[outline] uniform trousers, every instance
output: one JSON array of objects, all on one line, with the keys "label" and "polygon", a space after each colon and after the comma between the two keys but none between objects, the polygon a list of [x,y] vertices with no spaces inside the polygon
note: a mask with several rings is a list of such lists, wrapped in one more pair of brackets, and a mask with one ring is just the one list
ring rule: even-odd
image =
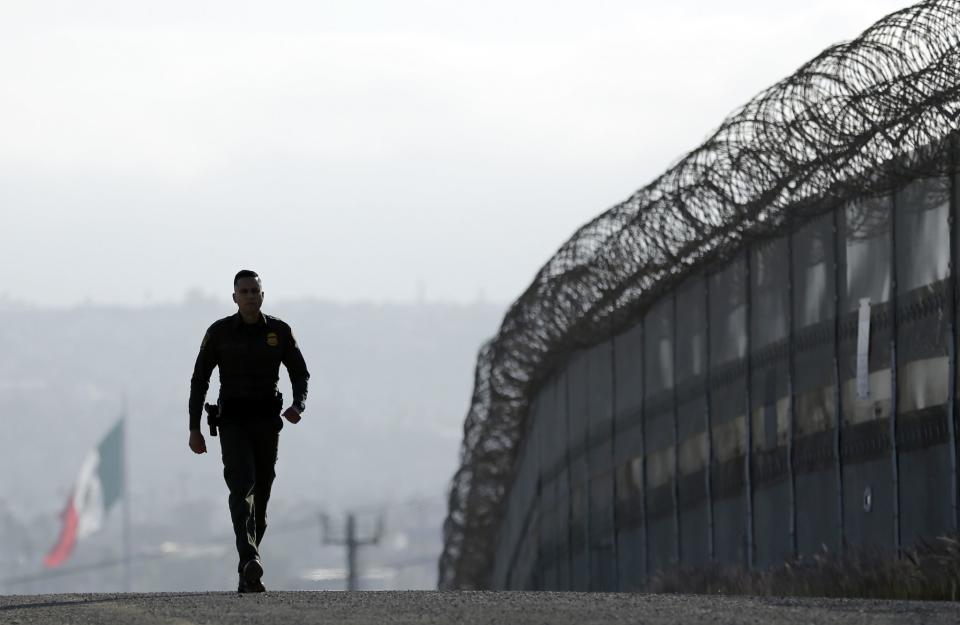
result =
[{"label": "uniform trousers", "polygon": [[238,570],[242,570],[245,563],[254,558],[259,558],[259,547],[267,526],[267,507],[274,479],[278,448],[279,433],[282,428],[282,419],[278,416],[265,418],[223,419],[219,429],[224,478],[229,490],[228,502],[234,530],[239,561]]}]

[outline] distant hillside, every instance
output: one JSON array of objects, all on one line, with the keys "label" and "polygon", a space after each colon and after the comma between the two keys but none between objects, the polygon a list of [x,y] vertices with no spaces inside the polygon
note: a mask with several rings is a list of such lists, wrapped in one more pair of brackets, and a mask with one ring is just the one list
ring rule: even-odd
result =
[{"label": "distant hillside", "polygon": [[[192,501],[214,502],[210,519],[190,519],[214,527],[228,522],[218,446],[207,438],[212,453],[196,458],[187,448],[187,399],[193,363],[204,331],[211,322],[234,311],[229,304],[193,298],[182,305],[129,308],[82,307],[68,310],[50,310],[0,304],[0,413],[5,429],[0,441],[0,473],[14,478],[0,481],[0,514],[32,527],[33,541],[54,540],[58,514],[85,452],[94,445],[125,408],[129,418],[129,469],[134,521],[147,526]],[[481,342],[496,332],[504,308],[492,305],[404,304],[341,304],[319,301],[284,302],[263,309],[291,323],[312,373],[308,410],[299,426],[284,425],[275,495],[278,511],[286,502],[335,508],[443,494],[456,465],[462,422],[470,397],[475,356]],[[281,369],[281,389],[289,399],[289,380]],[[208,400],[216,398],[216,372]]]}]

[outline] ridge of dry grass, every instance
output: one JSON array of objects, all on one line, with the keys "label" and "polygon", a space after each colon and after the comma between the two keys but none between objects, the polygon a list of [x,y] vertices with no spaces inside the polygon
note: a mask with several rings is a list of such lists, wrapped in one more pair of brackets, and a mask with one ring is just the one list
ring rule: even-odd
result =
[{"label": "ridge of dry grass", "polygon": [[824,551],[811,557],[800,558],[769,569],[748,571],[738,566],[714,564],[697,567],[681,567],[654,574],[648,580],[646,590],[658,593],[677,593],[778,596],[833,597],[910,600],[935,600],[956,601],[960,595],[960,537],[953,535],[940,537],[932,542],[924,542],[904,550],[900,559],[891,553],[878,550],[849,547],[841,554]]}]

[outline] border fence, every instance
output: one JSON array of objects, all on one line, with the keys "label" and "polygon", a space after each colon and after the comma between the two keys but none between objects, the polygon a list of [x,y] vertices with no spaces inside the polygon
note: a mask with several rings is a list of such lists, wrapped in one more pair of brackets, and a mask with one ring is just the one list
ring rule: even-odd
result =
[{"label": "border fence", "polygon": [[732,114],[710,138],[649,185],[579,229],[546,264],[506,315],[499,333],[479,351],[473,399],[466,419],[460,467],[453,479],[439,567],[441,588],[634,589],[654,570],[713,561],[763,567],[824,549],[839,551],[850,544],[892,551],[958,528],[956,398],[957,234],[960,97],[960,0],[928,0],[884,18],[853,41],[833,46]]}]

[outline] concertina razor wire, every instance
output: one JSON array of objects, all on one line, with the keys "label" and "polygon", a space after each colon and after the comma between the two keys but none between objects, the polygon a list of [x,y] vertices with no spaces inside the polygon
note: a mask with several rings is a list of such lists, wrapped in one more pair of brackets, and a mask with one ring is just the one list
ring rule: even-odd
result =
[{"label": "concertina razor wire", "polygon": [[887,194],[915,177],[947,174],[955,170],[946,150],[960,122],[960,0],[928,0],[887,16],[852,41],[830,47],[787,78],[771,86],[727,117],[713,135],[655,180],[577,230],[544,265],[524,293],[511,305],[497,334],[479,349],[472,400],[465,421],[460,463],[451,484],[438,583],[440,589],[479,589],[489,587],[496,542],[527,412],[538,386],[573,350],[597,343],[628,327],[657,297],[709,263],[721,262],[750,242],[784,233],[797,224],[857,198]]}]

